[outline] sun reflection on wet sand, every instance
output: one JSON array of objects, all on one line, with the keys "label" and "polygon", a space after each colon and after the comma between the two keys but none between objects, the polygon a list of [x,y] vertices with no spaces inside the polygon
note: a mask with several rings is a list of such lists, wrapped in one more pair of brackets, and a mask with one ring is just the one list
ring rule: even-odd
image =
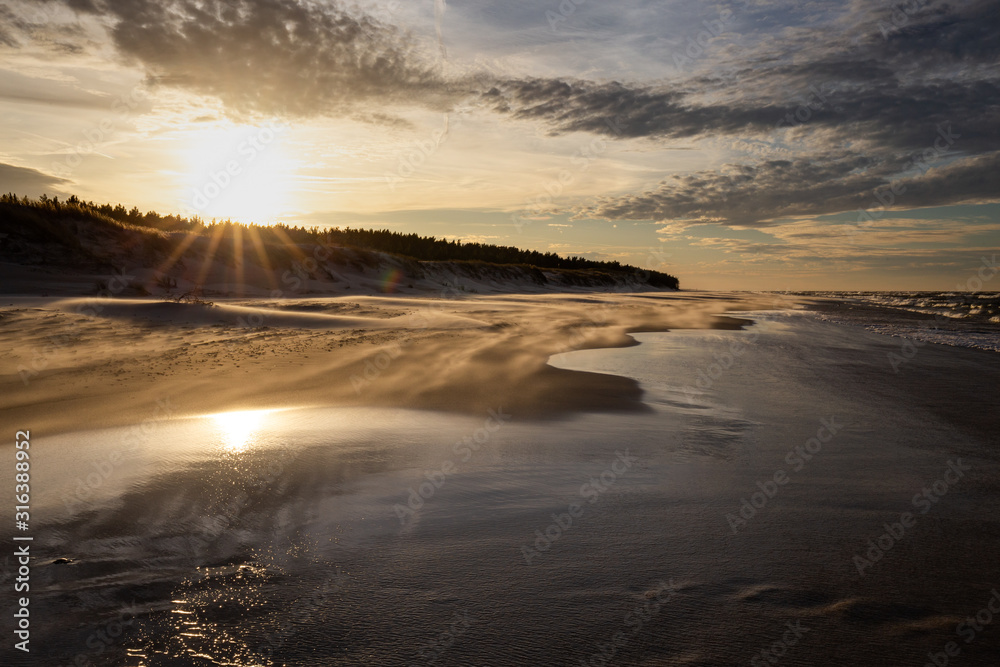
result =
[{"label": "sun reflection on wet sand", "polygon": [[223,445],[226,450],[233,453],[239,453],[245,451],[250,445],[258,434],[265,419],[272,410],[252,410],[221,413],[210,415],[220,433]]}]

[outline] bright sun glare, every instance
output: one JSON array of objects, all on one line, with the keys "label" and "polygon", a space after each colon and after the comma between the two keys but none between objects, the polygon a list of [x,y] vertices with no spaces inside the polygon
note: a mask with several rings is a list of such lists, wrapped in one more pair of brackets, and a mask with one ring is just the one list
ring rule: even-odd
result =
[{"label": "bright sun glare", "polygon": [[224,446],[227,450],[234,452],[241,452],[247,448],[269,411],[265,410],[245,411],[222,413],[211,416],[221,432]]},{"label": "bright sun glare", "polygon": [[256,127],[227,125],[196,131],[190,140],[186,155],[187,164],[182,197],[185,210],[205,218],[231,219],[241,222],[272,222],[288,212],[296,162],[287,155],[284,144],[287,128],[272,124],[265,124]]}]

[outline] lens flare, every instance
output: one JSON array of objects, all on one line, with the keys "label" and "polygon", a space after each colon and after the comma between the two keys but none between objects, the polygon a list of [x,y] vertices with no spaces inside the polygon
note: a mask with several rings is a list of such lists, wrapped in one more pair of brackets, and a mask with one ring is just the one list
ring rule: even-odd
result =
[{"label": "lens flare", "polygon": [[381,291],[384,293],[394,293],[397,289],[402,277],[401,271],[397,269],[390,269],[383,274],[380,280]]}]

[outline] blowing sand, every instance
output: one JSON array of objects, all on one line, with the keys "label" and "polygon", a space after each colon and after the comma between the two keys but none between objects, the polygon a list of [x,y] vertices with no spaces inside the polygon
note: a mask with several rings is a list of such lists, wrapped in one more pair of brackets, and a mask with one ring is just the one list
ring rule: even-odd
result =
[{"label": "blowing sand", "polygon": [[52,433],[138,423],[149,417],[157,405],[169,405],[173,416],[255,408],[362,405],[428,408],[477,413],[500,405],[523,416],[546,417],[573,411],[644,410],[638,383],[625,377],[560,370],[546,364],[551,355],[570,350],[635,345],[630,332],[699,328],[737,329],[745,322],[718,313],[774,306],[774,297],[670,293],[620,295],[565,294],[431,298],[378,296],[186,303],[150,299],[4,298],[0,310],[0,346],[4,372],[0,377],[0,413],[7,422],[30,423],[35,430]]}]

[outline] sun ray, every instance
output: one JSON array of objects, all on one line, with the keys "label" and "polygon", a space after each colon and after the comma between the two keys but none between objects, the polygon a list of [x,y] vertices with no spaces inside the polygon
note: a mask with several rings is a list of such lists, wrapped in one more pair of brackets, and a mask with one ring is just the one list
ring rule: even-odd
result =
[{"label": "sun ray", "polygon": [[278,227],[272,227],[270,230],[277,236],[281,238],[285,247],[296,256],[297,259],[302,260],[306,259],[307,257],[306,253],[302,251],[298,244],[294,242],[282,228]]},{"label": "sun ray", "polygon": [[168,272],[174,267],[181,257],[187,250],[201,235],[194,232],[188,232],[186,236],[177,245],[168,257],[157,267],[156,272],[164,274]]},{"label": "sun ray", "polygon": [[223,238],[225,231],[225,225],[218,223],[212,233],[202,266],[196,281],[196,287],[201,288],[204,283],[211,268],[218,248]]},{"label": "sun ray", "polygon": [[245,290],[245,284],[244,257],[243,252],[244,248],[243,239],[243,225],[237,224],[233,226],[232,242],[234,265],[234,273],[236,292],[238,296],[243,297]]},{"label": "sun ray", "polygon": [[278,289],[278,284],[268,255],[266,246],[260,236],[259,228],[255,227],[247,227],[247,234],[254,248],[261,266],[264,268],[270,288],[273,292]]}]

